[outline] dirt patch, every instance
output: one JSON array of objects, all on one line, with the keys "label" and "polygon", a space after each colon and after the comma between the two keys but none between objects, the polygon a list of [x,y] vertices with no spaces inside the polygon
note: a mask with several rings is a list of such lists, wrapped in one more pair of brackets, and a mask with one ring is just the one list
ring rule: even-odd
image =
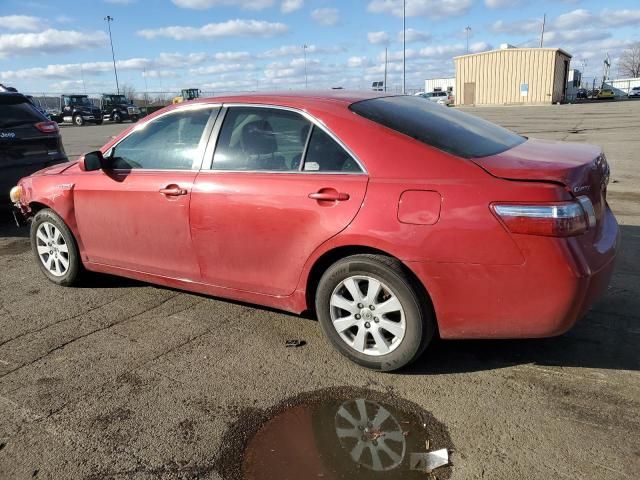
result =
[{"label": "dirt patch", "polygon": [[27,252],[31,249],[30,245],[30,241],[27,239],[17,239],[0,246],[0,256],[18,255]]}]

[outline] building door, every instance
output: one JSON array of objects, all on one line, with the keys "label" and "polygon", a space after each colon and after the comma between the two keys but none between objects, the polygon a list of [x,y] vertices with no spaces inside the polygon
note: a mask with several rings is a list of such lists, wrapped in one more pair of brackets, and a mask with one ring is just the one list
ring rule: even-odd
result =
[{"label": "building door", "polygon": [[466,105],[474,105],[475,103],[475,82],[471,82],[473,83],[464,83],[464,89],[463,104]]}]

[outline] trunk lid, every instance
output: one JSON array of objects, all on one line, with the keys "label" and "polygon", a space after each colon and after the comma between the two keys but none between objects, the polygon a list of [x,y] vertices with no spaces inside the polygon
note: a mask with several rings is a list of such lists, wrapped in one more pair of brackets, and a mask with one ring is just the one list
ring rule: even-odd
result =
[{"label": "trunk lid", "polygon": [[609,178],[609,167],[601,148],[591,145],[533,139],[529,139],[525,142],[502,153],[486,157],[472,159],[476,164],[495,177],[519,181],[537,181],[558,183],[562,185],[575,196],[587,196],[593,204],[597,221],[596,231],[599,229],[606,205],[606,189]]}]

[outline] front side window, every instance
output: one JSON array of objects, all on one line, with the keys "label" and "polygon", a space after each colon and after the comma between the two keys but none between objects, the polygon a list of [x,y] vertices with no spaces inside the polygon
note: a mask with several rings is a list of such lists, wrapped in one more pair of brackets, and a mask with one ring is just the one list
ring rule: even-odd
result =
[{"label": "front side window", "polygon": [[232,107],[227,111],[219,136],[214,156],[213,170],[256,171],[295,171],[299,170],[311,125],[309,121],[297,113],[280,109],[252,107]]},{"label": "front side window", "polygon": [[148,123],[138,130],[130,134],[112,149],[112,160],[114,169],[155,169],[188,170],[199,167],[200,159],[198,154],[200,142],[206,125],[212,113],[213,108],[202,108],[198,109],[183,109],[160,117]]}]

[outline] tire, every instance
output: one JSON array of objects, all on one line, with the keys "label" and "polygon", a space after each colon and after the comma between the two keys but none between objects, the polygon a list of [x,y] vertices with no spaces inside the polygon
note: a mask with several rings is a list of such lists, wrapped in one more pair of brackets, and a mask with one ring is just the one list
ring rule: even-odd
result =
[{"label": "tire", "polygon": [[[82,270],[82,266],[76,242],[72,233],[61,218],[52,209],[43,209],[36,214],[31,224],[30,233],[31,244],[37,263],[44,274],[51,282],[63,286],[71,286],[76,282]],[[48,268],[44,263],[50,264]]]},{"label": "tire", "polygon": [[139,117],[135,115],[131,117],[131,122],[134,123],[138,122],[139,118]]},{"label": "tire", "polygon": [[[383,371],[397,370],[416,360],[422,353],[434,335],[435,323],[427,298],[420,294],[398,260],[381,255],[364,254],[346,257],[333,264],[321,277],[316,294],[315,302],[316,312],[321,326],[328,339],[339,352],[354,362],[367,368]],[[368,298],[370,286],[381,285],[373,299]],[[352,295],[354,284],[359,293]],[[366,285],[366,294],[361,292]],[[336,307],[338,304],[347,308]]]},{"label": "tire", "polygon": [[85,125],[85,121],[81,115],[74,115],[73,118],[73,123],[76,127],[77,126],[81,127]]},{"label": "tire", "polygon": [[98,120],[94,122],[96,126],[97,125],[101,125],[103,124],[103,120]]},{"label": "tire", "polygon": [[116,112],[112,116],[114,122],[117,123],[122,123],[122,118],[120,114]]}]

